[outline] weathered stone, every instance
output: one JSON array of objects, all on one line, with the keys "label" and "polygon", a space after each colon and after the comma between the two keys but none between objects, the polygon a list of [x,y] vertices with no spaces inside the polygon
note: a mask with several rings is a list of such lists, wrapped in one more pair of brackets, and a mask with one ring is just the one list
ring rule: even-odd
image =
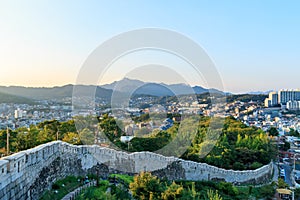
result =
[{"label": "weathered stone", "polygon": [[167,157],[157,154],[149,152],[128,153],[98,146],[78,146],[72,145],[59,141],[55,141],[0,159],[0,200],[16,200],[38,199],[46,189],[50,189],[51,185],[57,180],[70,175],[81,176],[89,174],[95,174],[103,178],[107,178],[110,173],[119,173],[132,175],[144,171],[149,171],[161,178],[165,178],[171,180],[206,180],[225,181],[235,183],[240,183],[255,184],[268,182],[272,175],[273,167],[271,163],[256,170],[237,171],[221,169],[204,163],[199,163],[188,161],[173,157]]}]

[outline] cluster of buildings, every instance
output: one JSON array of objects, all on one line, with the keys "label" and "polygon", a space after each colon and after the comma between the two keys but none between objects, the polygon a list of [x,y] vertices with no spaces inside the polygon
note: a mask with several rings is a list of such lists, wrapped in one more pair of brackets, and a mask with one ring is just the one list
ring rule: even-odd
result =
[{"label": "cluster of buildings", "polygon": [[[126,114],[121,107],[119,111],[110,109],[107,103],[103,102],[93,110],[88,110],[83,109],[82,113],[78,111],[78,115],[86,115],[95,114],[99,115],[108,112],[117,119],[124,121],[124,118],[134,117],[138,117],[143,114],[148,113],[152,113],[163,114],[159,123],[152,121],[136,124],[126,123],[125,132],[129,135],[134,135],[132,132],[147,129],[151,130],[155,129],[166,130],[172,127],[174,121],[180,121],[180,117],[170,119],[165,115],[169,113],[182,115],[199,114],[207,116],[222,116],[220,117],[232,116],[248,125],[257,127],[266,130],[271,127],[276,127],[282,133],[286,133],[292,128],[300,131],[300,122],[299,118],[296,114],[288,112],[290,110],[300,110],[300,90],[281,90],[277,92],[271,92],[264,102],[260,101],[254,101],[244,102],[240,101],[217,103],[212,106],[210,103],[212,97],[205,97],[205,99],[196,99],[188,97],[182,97],[181,101],[176,100],[176,98],[167,98],[160,102],[156,98],[151,96],[137,97],[130,100],[129,104],[129,108],[125,109]],[[72,119],[76,114],[72,113],[73,107],[64,103],[58,104],[51,101],[42,101],[36,105],[18,104],[0,104],[0,128],[4,128],[8,127],[13,129],[24,126],[28,127],[32,124],[36,124],[46,120],[50,120],[55,119],[61,121],[66,121]],[[155,118],[153,115],[149,117]]]},{"label": "cluster of buildings", "polygon": [[160,123],[155,124],[152,120],[147,122],[141,122],[136,124],[134,123],[129,124],[124,127],[124,131],[126,134],[126,136],[121,136],[120,140],[123,142],[128,142],[132,139],[137,136],[139,137],[150,133],[155,129],[160,130],[167,130],[173,126],[174,122],[172,119],[168,118],[166,118]]},{"label": "cluster of buildings", "polygon": [[267,107],[282,106],[282,107],[287,109],[290,110],[300,110],[300,90],[296,89],[297,90],[281,90],[277,92],[271,92],[269,93],[269,97],[265,99],[265,103],[264,101],[265,107]]},{"label": "cluster of buildings", "polygon": [[72,106],[60,105],[54,105],[49,102],[44,102],[42,103],[37,103],[36,105],[20,104],[10,104],[4,103],[0,104],[0,129],[5,129],[8,127],[11,129],[15,129],[21,127],[28,127],[33,124],[34,125],[47,120],[51,120],[55,119],[59,121],[67,121],[73,118],[71,114],[72,110]]},{"label": "cluster of buildings", "polygon": [[[167,117],[167,113],[171,113],[175,116],[181,116],[193,114],[200,114],[206,116],[218,116],[223,117],[232,116],[249,126],[254,126],[263,130],[266,131],[272,127],[276,127],[280,134],[281,135],[287,135],[292,129],[300,132],[300,117],[295,113],[288,112],[286,109],[286,105],[292,100],[298,98],[298,92],[291,93],[282,91],[277,93],[272,92],[269,96],[273,97],[277,100],[274,104],[279,104],[276,102],[285,103],[285,109],[281,108],[284,106],[265,107],[263,100],[253,101],[252,100],[246,101],[238,101],[217,103],[212,106],[207,99],[198,99],[198,101],[188,98],[183,101],[179,102],[175,100],[166,100],[164,105],[141,109],[137,103],[136,108],[127,109],[128,115],[135,116],[141,116],[142,114],[149,113],[151,119],[148,121],[135,124],[129,123],[123,128],[127,136],[123,136],[122,140],[127,141],[131,140],[134,136],[138,135],[137,133],[149,130],[146,134],[151,132],[152,129],[165,130],[170,129],[175,121],[180,121],[181,117],[174,117],[171,119],[166,118],[160,120],[160,124],[152,120],[156,118],[150,114],[154,112],[162,114]],[[112,116],[119,120],[124,120],[121,115],[112,115]],[[151,100],[147,99],[148,103],[151,107]],[[277,99],[279,95],[281,99]]]},{"label": "cluster of buildings", "polygon": [[270,127],[275,127],[279,131],[280,135],[285,135],[289,133],[291,129],[300,131],[300,117],[296,114],[291,114],[280,108],[281,107],[266,108],[262,106],[258,103],[248,102],[234,102],[231,110],[228,111],[231,115],[245,123],[246,125],[253,126],[260,128],[266,132]]}]

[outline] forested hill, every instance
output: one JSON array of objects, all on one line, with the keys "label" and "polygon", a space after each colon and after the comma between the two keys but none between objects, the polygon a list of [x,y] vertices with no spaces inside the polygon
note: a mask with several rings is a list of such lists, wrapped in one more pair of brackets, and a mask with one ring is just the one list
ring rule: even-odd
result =
[{"label": "forested hill", "polygon": [[265,98],[269,97],[268,96],[263,94],[239,94],[235,95],[227,95],[227,102],[231,102],[238,101],[246,102],[255,101],[264,102]]},{"label": "forested hill", "polygon": [[[32,99],[38,100],[61,99],[69,97],[70,98],[72,97],[74,85],[64,85],[66,86],[56,87],[31,87],[11,86],[7,87],[3,86],[0,86],[0,92]],[[96,96],[109,99],[111,97],[112,91],[112,90],[105,89],[100,87],[93,86],[89,86],[79,85],[75,87],[79,90],[80,90],[82,96],[91,94],[90,93],[90,92],[94,92],[96,88]]]},{"label": "forested hill", "polygon": [[[53,87],[33,87],[11,86],[8,87],[4,86],[0,86],[0,92],[3,93],[36,100],[60,100],[64,98],[71,98],[73,94],[73,90],[75,86],[70,84],[70,85],[61,86]],[[216,90],[211,89],[209,94],[208,90],[198,91],[195,90],[195,95],[196,93],[198,99],[205,99],[210,96],[218,98],[226,97],[227,102],[232,102],[237,100],[246,102],[253,101],[258,101],[263,102],[267,95],[245,94],[235,95],[227,93],[226,94]],[[79,96],[89,96],[95,93],[95,96],[102,99],[110,100],[110,99],[114,91],[115,97],[122,98],[122,94],[126,93],[126,90],[122,91],[115,90],[107,88],[103,88],[102,86],[84,85],[76,85],[76,91],[80,92]],[[149,89],[141,91],[143,89],[139,88],[132,96],[139,96],[148,95],[152,96],[156,98],[158,102],[167,96],[176,99],[173,93],[171,94],[167,87],[162,87],[165,89],[158,89],[156,85],[156,87],[152,87],[148,84],[143,87]],[[191,94],[179,94],[180,96],[184,96],[189,97]],[[176,85],[172,85],[173,87],[178,86]],[[19,102],[24,102],[22,101],[16,101]],[[14,103],[14,101],[11,102]]]},{"label": "forested hill", "polygon": [[0,93],[0,103],[7,103],[24,104],[32,104],[35,102],[31,99],[27,98],[18,96],[5,93],[1,92]]}]

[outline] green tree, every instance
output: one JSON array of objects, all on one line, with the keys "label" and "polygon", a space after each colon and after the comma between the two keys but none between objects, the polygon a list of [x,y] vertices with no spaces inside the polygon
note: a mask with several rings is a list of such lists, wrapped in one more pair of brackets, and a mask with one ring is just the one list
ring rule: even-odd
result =
[{"label": "green tree", "polygon": [[67,132],[69,133],[64,134],[64,136],[62,140],[62,141],[67,142],[71,144],[73,144],[77,145],[81,144],[80,136],[76,133],[74,132]]},{"label": "green tree", "polygon": [[212,190],[208,190],[207,195],[209,200],[222,200],[222,198],[218,193],[218,191],[215,191],[215,192]]},{"label": "green tree", "polygon": [[102,130],[107,137],[112,141],[113,141],[118,138],[122,135],[122,131],[118,125],[116,121],[113,117],[109,116],[106,114],[104,114],[102,118],[100,120],[99,125]]},{"label": "green tree", "polygon": [[294,191],[295,199],[300,199],[300,188],[296,188]]},{"label": "green tree", "polygon": [[[265,133],[260,129],[253,127],[249,127],[237,120],[231,117],[226,118],[220,137],[219,137],[217,142],[210,142],[215,140],[209,140],[211,132],[209,128],[212,118],[206,117],[201,117],[198,126],[198,131],[186,153],[182,154],[182,158],[199,162],[203,162],[223,168],[240,170],[249,169],[255,169],[263,165],[267,164],[276,156],[274,147]],[[207,155],[206,157],[201,158],[200,155]],[[214,132],[218,133],[219,129]]]},{"label": "green tree", "polygon": [[180,199],[178,198],[182,197],[184,189],[182,186],[178,185],[174,182],[171,182],[173,183],[169,186],[167,188],[162,194],[162,196],[161,196],[163,200],[169,200]]},{"label": "green tree", "polygon": [[283,147],[281,144],[280,149],[280,150],[287,151],[289,148],[290,150],[290,143],[285,141],[283,145]]},{"label": "green tree", "polygon": [[278,188],[282,188],[280,189],[285,188],[289,187],[289,186],[282,178],[278,178]]},{"label": "green tree", "polygon": [[135,176],[134,179],[134,180],[129,186],[130,191],[131,191],[134,198],[144,200],[155,199],[159,199],[161,195],[161,191],[162,193],[164,190],[161,184],[159,179],[155,176],[152,176],[151,173],[147,172],[141,172],[140,174]]},{"label": "green tree", "polygon": [[14,144],[16,148],[17,151],[21,151],[27,149],[28,147],[28,145],[26,135],[25,133],[19,132],[16,137],[16,140]]},{"label": "green tree", "polygon": [[296,130],[292,128],[290,128],[289,136],[290,135],[291,136],[300,137],[300,135],[298,131],[299,130]]},{"label": "green tree", "polygon": [[84,129],[79,133],[80,139],[81,140],[83,144],[89,145],[94,144],[95,136],[94,134],[90,129],[86,128]]},{"label": "green tree", "polygon": [[276,127],[270,127],[268,131],[266,132],[268,132],[270,136],[278,136],[279,134],[279,133]]},{"label": "green tree", "polygon": [[261,187],[260,189],[260,193],[259,198],[264,198],[269,200],[270,198],[270,200],[274,197],[275,193],[275,188],[274,184],[270,184],[272,185],[266,185]]}]

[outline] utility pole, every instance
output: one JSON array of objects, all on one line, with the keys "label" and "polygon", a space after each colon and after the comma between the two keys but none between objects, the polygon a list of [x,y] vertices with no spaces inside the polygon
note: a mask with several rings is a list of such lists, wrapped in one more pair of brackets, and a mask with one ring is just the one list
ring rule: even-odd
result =
[{"label": "utility pole", "polygon": [[59,136],[59,130],[57,130],[56,135],[56,139],[58,142]]},{"label": "utility pole", "polygon": [[10,148],[9,143],[9,139],[10,135],[8,125],[7,127],[7,145],[6,149],[7,151],[7,155],[11,154],[10,153],[10,151],[9,146]]},{"label": "utility pole", "polygon": [[294,192],[293,190],[292,192],[292,200],[294,200],[295,199]]},{"label": "utility pole", "polygon": [[296,153],[294,153],[294,172],[295,170],[296,158]]}]

